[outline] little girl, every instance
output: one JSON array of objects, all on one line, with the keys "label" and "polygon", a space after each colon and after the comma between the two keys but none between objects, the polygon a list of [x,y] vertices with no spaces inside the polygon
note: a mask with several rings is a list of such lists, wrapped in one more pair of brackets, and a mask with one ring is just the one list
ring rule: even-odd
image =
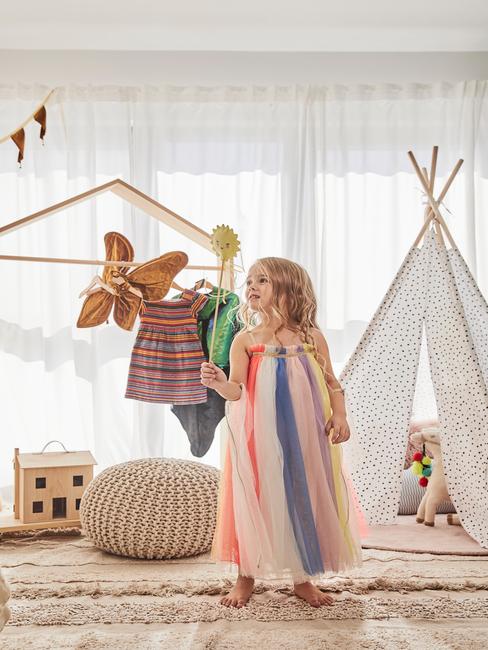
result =
[{"label": "little girl", "polygon": [[253,592],[254,578],[292,578],[295,594],[315,607],[332,604],[334,600],[311,583],[310,578],[360,565],[361,555],[358,526],[361,515],[343,467],[340,444],[349,438],[343,391],[333,372],[326,342],[316,323],[317,304],[310,278],[302,267],[286,259],[270,257],[258,260],[249,271],[244,304],[239,313],[246,327],[234,339],[230,355],[230,378],[212,362],[201,365],[201,383],[216,391],[227,400],[226,416],[228,443],[220,490],[217,523],[212,550],[212,558],[238,565],[239,573],[235,586],[220,602],[226,606],[243,607]]}]

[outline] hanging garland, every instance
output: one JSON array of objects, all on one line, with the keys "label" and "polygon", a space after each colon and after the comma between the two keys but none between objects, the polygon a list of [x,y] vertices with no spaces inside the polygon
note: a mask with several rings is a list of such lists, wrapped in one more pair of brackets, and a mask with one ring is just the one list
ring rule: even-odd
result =
[{"label": "hanging garland", "polygon": [[44,100],[29,117],[24,120],[21,125],[12,132],[7,135],[0,138],[0,144],[11,139],[14,142],[18,149],[18,156],[17,161],[20,166],[24,157],[25,139],[25,132],[24,127],[33,120],[40,124],[40,138],[44,145],[44,137],[46,133],[47,116],[46,105],[56,89],[52,89],[48,94]]}]

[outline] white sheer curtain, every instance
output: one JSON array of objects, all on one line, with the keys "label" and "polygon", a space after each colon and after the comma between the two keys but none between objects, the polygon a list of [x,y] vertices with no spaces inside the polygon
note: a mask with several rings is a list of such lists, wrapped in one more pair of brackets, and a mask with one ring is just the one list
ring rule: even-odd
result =
[{"label": "white sheer curtain", "polygon": [[[459,156],[466,161],[446,200],[448,223],[483,292],[488,295],[487,227],[488,191],[488,116],[487,81],[456,84],[310,87],[140,87],[69,87],[59,90],[48,106],[48,126],[45,146],[40,146],[37,123],[27,126],[25,160],[18,170],[14,143],[0,144],[0,226],[118,176],[208,231],[221,222],[232,226],[240,235],[245,267],[260,255],[284,255],[304,264],[315,282],[320,304],[320,321],[328,337],[334,361],[339,368],[350,353],[411,244],[423,218],[422,195],[405,153],[412,148],[421,163],[429,165],[432,145],[439,144],[438,192]],[[81,304],[78,295],[98,269],[77,266],[0,261],[2,296],[0,303],[0,387],[1,395],[0,488],[12,483],[11,460],[14,446],[33,452],[55,437],[72,449],[91,448],[101,468],[133,457],[160,456],[191,458],[185,434],[167,407],[124,400],[128,364],[135,333],[126,333],[112,324],[81,331],[75,325]],[[121,230],[132,241],[139,261],[172,249],[186,250],[192,263],[214,263],[210,255],[113,196],[105,195],[0,238],[1,253],[82,258],[104,256],[103,234],[112,229]],[[49,90],[39,86],[0,87],[0,136],[14,129]],[[218,438],[203,461],[219,465]],[[178,283],[192,285],[199,274],[183,272]]]}]

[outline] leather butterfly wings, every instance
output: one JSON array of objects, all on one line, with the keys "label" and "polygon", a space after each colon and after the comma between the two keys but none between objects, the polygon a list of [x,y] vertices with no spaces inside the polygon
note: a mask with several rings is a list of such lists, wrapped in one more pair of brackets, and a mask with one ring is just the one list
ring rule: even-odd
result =
[{"label": "leather butterfly wings", "polygon": [[[188,257],[184,252],[177,251],[164,254],[137,267],[131,271],[129,266],[105,266],[102,277],[96,276],[90,285],[80,295],[87,295],[82,308],[76,325],[81,328],[96,326],[106,322],[113,308],[113,316],[116,323],[125,330],[131,330],[137,316],[143,308],[143,301],[158,301],[164,298],[171,286],[173,279],[188,263]],[[127,238],[116,232],[110,232],[105,235],[106,260],[133,262],[134,257],[133,248]]]}]

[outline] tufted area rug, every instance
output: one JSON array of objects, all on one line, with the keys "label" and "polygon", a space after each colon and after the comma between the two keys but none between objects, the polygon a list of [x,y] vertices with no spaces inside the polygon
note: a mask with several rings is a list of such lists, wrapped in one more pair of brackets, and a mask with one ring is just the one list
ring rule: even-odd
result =
[{"label": "tufted area rug", "polygon": [[473,555],[488,556],[488,549],[482,547],[472,538],[466,532],[462,526],[453,526],[448,524],[446,516],[438,514],[433,528],[421,524],[417,524],[415,515],[398,516],[396,524],[392,525],[370,526],[369,535],[363,542],[363,548],[369,548],[403,551],[413,553],[425,553],[461,555]]},{"label": "tufted area rug", "polygon": [[363,567],[317,583],[336,598],[334,606],[315,609],[293,596],[290,584],[278,581],[258,582],[249,605],[239,610],[225,608],[219,604],[220,595],[228,590],[232,582],[206,555],[174,561],[144,561],[112,556],[97,549],[83,536],[52,536],[0,540],[0,555],[4,574],[10,584],[12,617],[0,636],[0,650],[59,649],[144,649],[161,648],[203,650],[274,648],[285,650],[298,648],[399,649],[424,647],[428,638],[429,650],[462,648],[485,649],[488,636],[488,558],[480,556],[417,554],[365,548]]}]

